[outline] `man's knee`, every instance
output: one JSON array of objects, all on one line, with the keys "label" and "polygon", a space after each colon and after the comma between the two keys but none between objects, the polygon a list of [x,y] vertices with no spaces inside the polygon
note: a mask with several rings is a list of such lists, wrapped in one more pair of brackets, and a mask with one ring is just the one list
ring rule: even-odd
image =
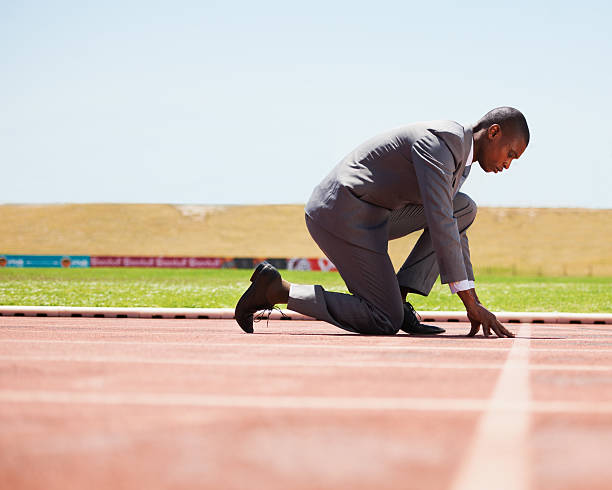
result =
[{"label": "man's knee", "polygon": [[398,333],[403,323],[404,317],[404,311],[402,306],[401,315],[396,315],[391,319],[390,324],[390,328],[388,332],[389,335],[394,335]]},{"label": "man's knee", "polygon": [[403,322],[403,303],[390,305],[375,305],[364,300],[362,300],[366,306],[367,316],[361,317],[360,321],[356,322],[354,326],[359,333],[370,335],[393,335],[398,332]]},{"label": "man's knee", "polygon": [[475,202],[466,194],[462,193],[457,193],[453,201],[454,207],[454,215],[457,219],[461,219],[469,225],[473,222],[476,216],[477,212],[477,206]]},{"label": "man's knee", "polygon": [[379,312],[378,317],[376,322],[378,333],[382,335],[392,335],[397,334],[403,324],[404,314],[403,302],[401,304],[393,307],[391,311]]}]

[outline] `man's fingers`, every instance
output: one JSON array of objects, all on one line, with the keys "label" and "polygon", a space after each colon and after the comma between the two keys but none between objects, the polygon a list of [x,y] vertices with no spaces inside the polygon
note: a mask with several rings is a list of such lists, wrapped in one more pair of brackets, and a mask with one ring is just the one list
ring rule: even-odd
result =
[{"label": "man's fingers", "polygon": [[497,337],[505,337],[505,335],[502,331],[500,327],[502,327],[503,328],[499,322],[495,319],[492,323],[492,328],[495,333]]},{"label": "man's fingers", "polygon": [[495,333],[498,337],[514,337],[514,335],[505,328],[499,321],[495,320],[493,324],[492,323],[492,327]]},{"label": "man's fingers", "polygon": [[484,323],[482,325],[483,329],[483,333],[485,337],[489,337],[490,335],[490,328],[488,324]]},{"label": "man's fingers", "polygon": [[499,337],[503,336],[499,328],[499,322],[494,318],[490,323],[490,329],[494,332],[497,337]]},{"label": "man's fingers", "polygon": [[469,333],[468,332],[468,336],[472,337],[476,335],[478,332],[480,328],[480,323],[476,321],[471,321],[471,329]]},{"label": "man's fingers", "polygon": [[500,331],[503,335],[499,335],[501,336],[512,337],[516,336],[513,333],[508,330],[499,322],[498,323],[498,327]]}]

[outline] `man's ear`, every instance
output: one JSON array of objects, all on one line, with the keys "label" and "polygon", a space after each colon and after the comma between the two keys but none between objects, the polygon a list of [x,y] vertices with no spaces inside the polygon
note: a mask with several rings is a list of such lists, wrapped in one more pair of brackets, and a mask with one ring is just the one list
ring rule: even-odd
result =
[{"label": "man's ear", "polygon": [[499,124],[493,124],[488,128],[487,135],[490,140],[492,140],[500,137],[501,135],[501,128]]}]

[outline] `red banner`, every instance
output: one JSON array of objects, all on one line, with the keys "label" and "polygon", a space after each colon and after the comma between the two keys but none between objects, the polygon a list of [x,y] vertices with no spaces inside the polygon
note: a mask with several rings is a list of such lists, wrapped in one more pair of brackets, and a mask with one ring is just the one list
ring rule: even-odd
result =
[{"label": "red banner", "polygon": [[226,259],[215,257],[163,257],[129,256],[90,256],[90,267],[136,267],[159,268],[221,268]]},{"label": "red banner", "polygon": [[[90,256],[90,267],[132,267],[155,268],[198,268],[213,269],[225,267],[234,268],[245,268],[249,269],[255,266],[260,259],[248,258],[193,257],[133,256]],[[281,269],[285,268],[291,270],[334,271],[338,270],[328,258],[289,258],[287,259],[267,259]]]}]

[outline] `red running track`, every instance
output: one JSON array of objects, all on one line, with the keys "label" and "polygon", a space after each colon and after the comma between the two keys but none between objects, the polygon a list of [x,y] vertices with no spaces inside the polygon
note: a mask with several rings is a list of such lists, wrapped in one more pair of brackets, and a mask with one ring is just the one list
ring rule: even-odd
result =
[{"label": "red running track", "polygon": [[603,325],[516,325],[517,339],[466,338],[467,324],[445,323],[446,335],[422,339],[402,334],[392,337],[369,337],[349,334],[323,323],[308,321],[257,323],[255,335],[243,334],[233,320],[174,320],[0,317],[0,489],[24,489],[173,488],[255,489],[402,488],[435,489],[609,489],[612,483],[612,327]]}]

